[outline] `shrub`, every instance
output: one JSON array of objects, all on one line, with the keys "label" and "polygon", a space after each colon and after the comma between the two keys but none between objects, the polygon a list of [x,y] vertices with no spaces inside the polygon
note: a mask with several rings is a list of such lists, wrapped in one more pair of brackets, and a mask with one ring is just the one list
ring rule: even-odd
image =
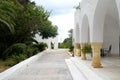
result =
[{"label": "shrub", "polygon": [[27,44],[20,43],[16,43],[18,44],[14,44],[12,47],[12,50],[9,55],[9,57],[11,57],[15,62],[15,64],[20,62],[21,61],[25,60],[25,59],[34,55],[39,52],[38,48],[37,47],[29,46],[25,45]]},{"label": "shrub", "polygon": [[38,48],[34,48],[33,53],[33,55],[38,54],[36,53],[40,52]]},{"label": "shrub", "polygon": [[27,45],[22,43],[18,43],[13,45],[10,53],[9,56],[14,55],[16,55],[19,54],[17,55],[21,54],[25,54],[27,49]]},{"label": "shrub", "polygon": [[91,45],[89,44],[85,44],[85,45],[82,50],[83,53],[91,53],[92,51]]},{"label": "shrub", "polygon": [[41,42],[37,44],[36,43],[37,48],[41,51],[45,50],[46,48],[47,47],[48,47],[46,43]]},{"label": "shrub", "polygon": [[34,51],[32,47],[27,47],[26,53],[28,57],[31,57],[33,55],[33,51]]},{"label": "shrub", "polygon": [[18,54],[16,55],[12,55],[12,59],[14,60],[16,64],[26,59],[27,57],[27,55],[25,54]]},{"label": "shrub", "polygon": [[69,43],[59,43],[58,47],[61,48],[70,48],[71,46],[71,44]]},{"label": "shrub", "polygon": [[27,50],[27,56],[29,57],[34,55],[38,53],[39,52],[40,52],[38,48],[34,46],[35,47],[31,46],[33,47],[28,47]]},{"label": "shrub", "polygon": [[74,46],[70,46],[69,51],[72,52],[74,51]]}]

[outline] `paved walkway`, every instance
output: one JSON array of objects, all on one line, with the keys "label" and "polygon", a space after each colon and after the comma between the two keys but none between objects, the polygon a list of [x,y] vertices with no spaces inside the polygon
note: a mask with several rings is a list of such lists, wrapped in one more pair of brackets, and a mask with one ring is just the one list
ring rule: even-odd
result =
[{"label": "paved walkway", "polygon": [[[100,73],[110,78],[110,80],[120,80],[120,56],[116,55],[111,54],[113,55],[103,57],[102,56],[101,61],[103,68],[100,68],[98,69],[95,68],[93,69]],[[83,61],[87,63],[88,64],[86,65],[91,67],[92,59],[88,54],[88,59],[89,60]]]},{"label": "paved walkway", "polygon": [[24,68],[19,71],[15,73],[8,79],[5,80],[72,80],[72,78],[68,68],[65,62],[65,59],[70,57],[65,50],[61,49],[62,50],[51,50],[45,51],[45,53],[35,62],[27,66],[29,67],[25,68]]}]

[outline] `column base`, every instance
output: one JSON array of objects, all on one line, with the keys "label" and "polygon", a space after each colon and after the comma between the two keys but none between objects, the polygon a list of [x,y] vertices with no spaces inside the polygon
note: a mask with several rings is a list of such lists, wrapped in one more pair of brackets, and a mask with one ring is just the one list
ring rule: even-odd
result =
[{"label": "column base", "polygon": [[83,60],[87,60],[86,55],[87,54],[82,53],[81,58]]},{"label": "column base", "polygon": [[99,63],[100,64],[96,63],[92,63],[93,68],[103,68],[103,66]]},{"label": "column base", "polygon": [[101,54],[100,50],[102,47],[102,43],[100,42],[95,42],[91,44],[92,48],[93,56],[92,62],[92,66],[95,68],[103,68],[101,64],[101,59],[100,52]]},{"label": "column base", "polygon": [[[86,54],[81,51],[81,59],[83,60],[87,60],[86,55]],[[80,43],[81,47],[82,50],[87,43]]]},{"label": "column base", "polygon": [[77,56],[81,56],[80,50],[81,51],[80,49],[76,49],[75,55]]},{"label": "column base", "polygon": [[75,43],[75,56],[81,56],[81,54],[80,43]]}]

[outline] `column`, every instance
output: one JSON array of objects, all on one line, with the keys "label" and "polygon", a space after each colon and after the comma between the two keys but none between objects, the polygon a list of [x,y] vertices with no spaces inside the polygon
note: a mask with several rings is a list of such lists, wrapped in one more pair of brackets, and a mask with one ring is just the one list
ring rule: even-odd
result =
[{"label": "column", "polygon": [[81,56],[80,43],[75,43],[75,55],[77,56]]},{"label": "column", "polygon": [[[81,51],[81,58],[82,60],[86,60],[87,58],[86,59],[86,54]],[[81,47],[82,50],[83,48],[84,47],[86,43],[80,43]]]},{"label": "column", "polygon": [[102,68],[101,63],[100,48],[101,50],[102,46],[102,42],[94,42],[90,45],[92,46],[93,57],[92,62],[92,66],[95,68]]}]

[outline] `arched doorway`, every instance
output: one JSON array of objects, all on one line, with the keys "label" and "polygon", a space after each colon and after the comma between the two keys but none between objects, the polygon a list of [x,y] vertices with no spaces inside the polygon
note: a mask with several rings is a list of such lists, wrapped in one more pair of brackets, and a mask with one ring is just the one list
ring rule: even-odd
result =
[{"label": "arched doorway", "polygon": [[103,43],[102,47],[104,48],[108,48],[111,43],[112,47],[111,52],[114,54],[118,54],[119,52],[119,35],[120,37],[119,30],[119,18],[118,9],[116,3],[116,1],[114,0],[99,0],[97,5],[94,17],[93,30],[93,35],[92,42],[101,42]]},{"label": "arched doorway", "polygon": [[[87,43],[88,46],[89,44],[90,46],[90,32],[89,34],[90,30],[89,32],[90,25],[89,27],[88,17],[85,15],[84,14],[82,21],[81,29],[80,33],[81,31],[80,36],[80,41],[81,49],[83,49]],[[81,55],[82,60],[86,60],[86,54],[81,51],[82,54]]]},{"label": "arched doorway", "polygon": [[107,49],[110,44],[112,45],[112,53],[114,53],[118,54],[119,52],[119,18],[118,11],[116,3],[116,0],[99,0],[97,4],[96,9],[94,15],[93,25],[92,30],[93,30],[92,37],[92,41],[93,45],[92,43],[93,54],[94,52],[93,57],[93,64],[91,64],[95,67],[101,67],[100,58],[100,49],[103,47],[107,47]]},{"label": "arched doorway", "polygon": [[111,53],[114,54],[119,54],[119,18],[117,6],[115,0],[110,0],[109,3],[110,4],[112,5],[108,5],[107,11],[105,17],[104,21],[103,36],[103,48],[108,48],[109,45],[112,45]]}]

